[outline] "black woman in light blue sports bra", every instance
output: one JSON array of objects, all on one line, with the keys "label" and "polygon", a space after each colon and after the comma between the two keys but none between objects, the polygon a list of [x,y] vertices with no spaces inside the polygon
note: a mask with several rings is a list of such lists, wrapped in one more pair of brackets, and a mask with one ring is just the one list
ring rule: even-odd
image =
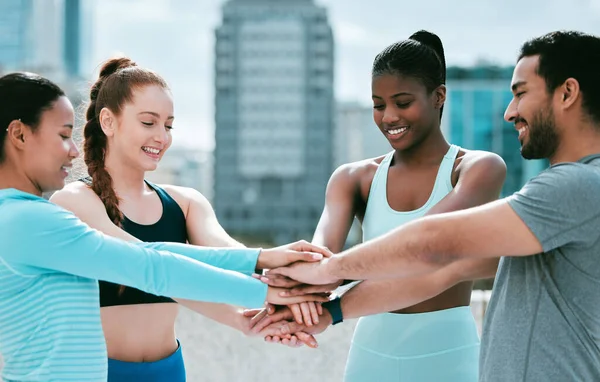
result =
[{"label": "black woman in light blue sports bra", "polygon": [[[462,149],[446,141],[440,128],[443,106],[446,99],[444,51],[440,39],[432,33],[420,30],[409,38],[387,47],[375,58],[372,76],[372,91],[374,121],[394,149],[387,155],[344,165],[336,170],[329,181],[325,209],[316,231],[313,243],[327,246],[334,252],[341,251],[353,218],[362,222],[363,242],[383,235],[397,227],[429,214],[467,208],[498,198],[504,177],[504,163],[496,154]],[[342,311],[359,311],[361,301],[373,311],[388,312],[360,318],[353,337],[344,375],[344,382],[399,382],[476,382],[478,378],[479,336],[475,320],[470,309],[471,281],[462,282],[425,301],[393,311],[376,309],[374,305],[391,306],[387,301],[394,299],[395,289],[392,281],[364,281],[347,293],[353,295],[352,306],[342,298]],[[501,168],[490,187],[478,187],[486,180],[477,173],[487,162]]]}]

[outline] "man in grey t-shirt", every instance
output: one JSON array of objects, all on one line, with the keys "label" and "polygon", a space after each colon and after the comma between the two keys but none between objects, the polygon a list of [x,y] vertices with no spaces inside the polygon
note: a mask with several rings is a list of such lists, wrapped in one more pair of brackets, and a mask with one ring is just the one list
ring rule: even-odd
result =
[{"label": "man in grey t-shirt", "polygon": [[434,280],[437,288],[446,288],[463,280],[470,280],[489,274],[489,265],[502,256],[485,321],[481,347],[480,380],[485,382],[550,381],[600,381],[600,69],[600,38],[576,32],[554,32],[524,43],[514,72],[511,86],[514,96],[506,111],[505,119],[515,124],[522,147],[522,156],[527,159],[549,158],[551,166],[510,197],[472,209],[427,217],[407,224],[387,234],[318,263],[298,264],[270,272],[310,284],[327,284],[340,280],[365,280],[405,277],[422,275]]}]

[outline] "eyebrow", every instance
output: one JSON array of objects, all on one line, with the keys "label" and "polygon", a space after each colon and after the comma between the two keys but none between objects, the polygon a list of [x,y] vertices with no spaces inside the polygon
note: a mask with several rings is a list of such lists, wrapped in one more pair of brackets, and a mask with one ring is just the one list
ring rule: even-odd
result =
[{"label": "eyebrow", "polygon": [[67,127],[68,128],[73,129],[73,125],[71,124],[64,124],[63,127]]},{"label": "eyebrow", "polygon": [[[408,95],[412,95],[412,93],[404,92],[399,92],[401,93],[397,93],[391,96],[390,98],[395,98],[401,96]],[[382,97],[376,95],[372,95],[372,98],[383,99]]]},{"label": "eyebrow", "polygon": [[526,83],[526,81],[519,81],[511,85],[511,90],[514,92],[520,87],[525,85]]},{"label": "eyebrow", "polygon": [[[138,113],[138,115],[145,114],[149,114],[157,118],[160,118],[160,115],[157,113],[149,111],[145,111]],[[167,119],[167,120],[172,119],[174,119],[174,116],[169,116]]]}]

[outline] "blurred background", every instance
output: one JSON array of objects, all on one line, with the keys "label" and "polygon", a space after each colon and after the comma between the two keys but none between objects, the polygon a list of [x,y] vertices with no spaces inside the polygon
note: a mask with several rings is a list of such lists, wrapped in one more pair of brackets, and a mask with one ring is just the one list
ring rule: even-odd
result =
[{"label": "blurred background", "polygon": [[[151,181],[195,187],[210,200],[223,227],[246,245],[277,245],[300,239],[310,240],[323,206],[325,186],[334,168],[344,163],[385,154],[391,149],[372,121],[370,70],[374,56],[387,46],[423,28],[439,34],[446,49],[448,96],[442,126],[448,141],[466,148],[489,150],[500,154],[509,166],[503,197],[519,189],[526,181],[548,165],[543,161],[524,161],[520,156],[516,131],[501,118],[511,97],[509,85],[518,49],[525,40],[557,29],[574,29],[598,35],[600,31],[600,0],[540,0],[518,1],[469,0],[458,2],[431,0],[418,2],[345,0],[0,0],[0,72],[33,71],[52,79],[66,89],[75,106],[82,109],[101,62],[115,55],[126,55],[163,76],[171,86],[175,101],[174,142],[157,171],[147,175]],[[178,324],[190,381],[337,381],[341,378],[354,321],[335,327],[320,336],[320,349],[290,349],[253,340],[183,309]],[[480,324],[490,291],[474,291],[472,309]],[[355,224],[346,245],[360,243],[360,227]],[[478,284],[477,289],[491,289],[492,282]]]}]

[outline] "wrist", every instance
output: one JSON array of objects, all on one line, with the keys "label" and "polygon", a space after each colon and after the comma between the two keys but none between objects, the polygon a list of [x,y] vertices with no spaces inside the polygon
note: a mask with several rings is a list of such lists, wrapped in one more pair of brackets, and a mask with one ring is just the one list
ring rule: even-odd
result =
[{"label": "wrist", "polygon": [[333,257],[322,259],[323,271],[327,279],[332,280],[338,281],[344,279],[339,277],[338,276],[341,259],[341,256],[337,255],[331,256]]},{"label": "wrist", "polygon": [[258,254],[255,269],[256,273],[262,273],[262,270],[266,268],[265,265],[265,255],[266,257],[265,250],[262,248],[257,248],[258,252]]},{"label": "wrist", "polygon": [[329,319],[329,325],[335,325],[343,322],[343,316],[341,306],[341,297],[337,296],[335,298],[329,301],[322,304],[324,312],[323,316],[325,316],[327,311],[328,321]]},{"label": "wrist", "polygon": [[330,326],[333,325],[333,318],[331,314],[328,309],[324,307],[323,310],[323,314],[319,316],[319,322],[322,323],[326,324],[326,326]]}]

